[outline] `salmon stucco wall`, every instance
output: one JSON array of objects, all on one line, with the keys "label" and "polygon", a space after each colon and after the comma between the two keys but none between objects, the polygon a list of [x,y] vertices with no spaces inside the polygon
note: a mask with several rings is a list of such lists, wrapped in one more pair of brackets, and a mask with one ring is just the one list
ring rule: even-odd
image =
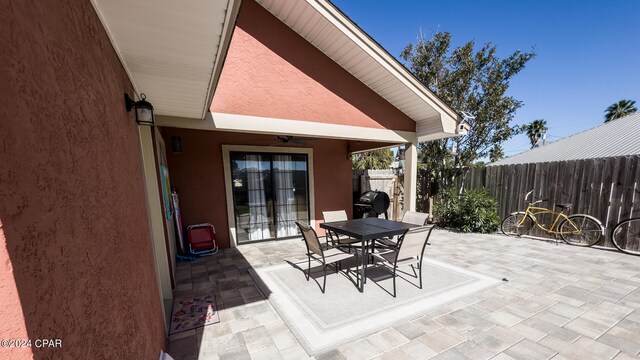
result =
[{"label": "salmon stucco wall", "polygon": [[[172,186],[176,188],[180,197],[180,209],[184,225],[210,223],[214,225],[220,246],[229,248],[230,244],[227,217],[227,206],[225,192],[222,145],[247,145],[268,146],[278,141],[275,135],[266,135],[167,128],[163,128],[162,133],[167,146],[167,156]],[[315,214],[316,220],[322,219],[322,211],[346,209],[350,217],[352,212],[352,164],[347,151],[347,141],[322,139],[310,141],[305,146],[313,149],[313,161],[315,198]],[[170,146],[172,136],[180,137],[182,144],[182,153],[174,153]]]},{"label": "salmon stucco wall", "polygon": [[[156,359],[166,342],[166,337],[149,231],[137,124],[124,107],[123,92],[132,93],[132,87],[90,1],[3,1],[0,5],[0,177],[0,339],[32,339],[33,348],[0,348],[0,359]],[[61,347],[36,348],[36,339],[60,339]]]},{"label": "salmon stucco wall", "polygon": [[415,132],[416,125],[414,121],[385,100],[276,18],[253,0],[245,0],[242,4],[222,73],[212,102],[211,111],[216,112],[347,125]]}]

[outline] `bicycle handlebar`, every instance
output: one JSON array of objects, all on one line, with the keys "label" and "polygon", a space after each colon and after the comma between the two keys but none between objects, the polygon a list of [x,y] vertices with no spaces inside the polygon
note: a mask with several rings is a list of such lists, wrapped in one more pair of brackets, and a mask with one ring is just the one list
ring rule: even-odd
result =
[{"label": "bicycle handlebar", "polygon": [[529,197],[533,192],[534,191],[532,188],[532,190],[528,192],[525,196],[524,200],[527,201]]},{"label": "bicycle handlebar", "polygon": [[548,199],[539,199],[532,202],[528,202],[528,199],[530,195],[534,192],[534,190],[530,190],[525,196],[524,200],[530,204],[530,205],[534,205],[543,202],[550,200]]}]

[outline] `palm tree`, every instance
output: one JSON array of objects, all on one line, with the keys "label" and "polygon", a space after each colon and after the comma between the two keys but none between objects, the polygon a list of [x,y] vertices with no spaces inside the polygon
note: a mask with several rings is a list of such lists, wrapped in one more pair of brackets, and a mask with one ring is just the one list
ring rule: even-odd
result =
[{"label": "palm tree", "polygon": [[538,146],[538,142],[542,135],[549,129],[546,125],[546,121],[542,119],[537,119],[529,124],[522,126],[522,130],[527,132],[526,133],[529,138],[531,144],[531,148]]},{"label": "palm tree", "polygon": [[362,170],[369,169],[386,169],[390,167],[394,159],[393,152],[389,149],[381,149],[354,155],[352,158],[353,166],[354,169]]},{"label": "palm tree", "polygon": [[613,104],[606,109],[605,114],[605,123],[617,119],[627,116],[638,111],[636,107],[634,106],[636,102],[632,100],[621,100],[618,102]]}]

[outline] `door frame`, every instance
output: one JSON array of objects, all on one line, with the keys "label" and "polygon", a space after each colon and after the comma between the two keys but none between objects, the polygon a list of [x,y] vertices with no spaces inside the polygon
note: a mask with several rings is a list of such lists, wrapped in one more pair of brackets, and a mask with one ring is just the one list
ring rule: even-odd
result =
[{"label": "door frame", "polygon": [[309,203],[309,209],[310,225],[315,224],[315,200],[314,179],[313,148],[285,147],[274,147],[246,145],[222,145],[222,150],[225,190],[225,194],[227,209],[227,213],[228,227],[230,239],[230,244],[233,248],[238,246],[233,202],[232,176],[230,156],[230,152],[249,152],[266,153],[299,154],[306,154],[308,163],[308,181]]},{"label": "door frame", "polygon": [[160,186],[158,181],[154,134],[155,129],[147,126],[138,126],[138,131],[140,142],[140,146],[142,167],[141,171],[143,175],[145,187],[145,195],[147,208],[148,222],[152,242],[151,246],[154,258],[155,271],[158,284],[159,297],[163,313],[163,318],[167,335],[169,330],[172,303],[173,299],[172,276],[172,271],[170,265],[169,253],[166,240],[166,228],[164,222],[164,210],[160,192]]}]

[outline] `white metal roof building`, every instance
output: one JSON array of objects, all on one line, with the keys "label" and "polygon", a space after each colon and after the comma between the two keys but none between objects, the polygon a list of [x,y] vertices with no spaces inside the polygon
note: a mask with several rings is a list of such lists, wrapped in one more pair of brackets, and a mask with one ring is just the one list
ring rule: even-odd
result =
[{"label": "white metal roof building", "polygon": [[488,164],[488,166],[493,166],[561,161],[596,158],[602,158],[633,155],[640,155],[640,111],[622,118],[618,119],[539,147],[534,148],[507,158]]}]

